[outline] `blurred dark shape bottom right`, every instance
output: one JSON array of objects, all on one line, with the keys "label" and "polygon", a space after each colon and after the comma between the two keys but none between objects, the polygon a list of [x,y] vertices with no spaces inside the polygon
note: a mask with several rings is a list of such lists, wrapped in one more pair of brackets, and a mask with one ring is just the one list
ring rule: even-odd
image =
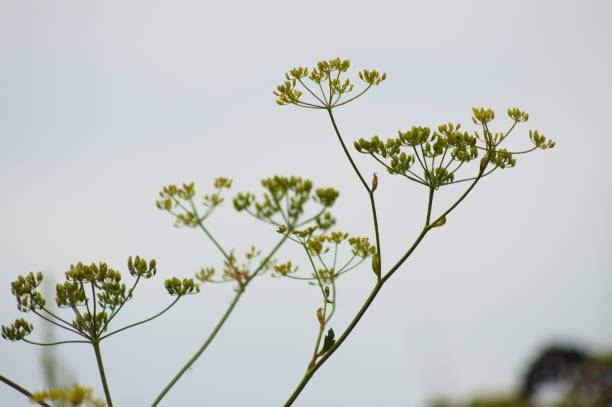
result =
[{"label": "blurred dark shape bottom right", "polygon": [[579,346],[571,345],[553,345],[545,348],[532,360],[521,381],[522,385],[519,391],[504,397],[480,397],[464,402],[435,401],[429,407],[612,407],[612,354],[596,355]]}]

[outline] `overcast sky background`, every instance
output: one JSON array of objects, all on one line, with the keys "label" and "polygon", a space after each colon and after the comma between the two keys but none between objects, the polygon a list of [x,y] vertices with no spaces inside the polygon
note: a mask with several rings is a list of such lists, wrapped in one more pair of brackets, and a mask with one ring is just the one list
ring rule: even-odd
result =
[{"label": "overcast sky background", "polygon": [[[413,125],[436,126],[445,122],[460,122],[471,131],[471,107],[486,106],[498,111],[493,127],[501,131],[510,125],[505,109],[516,106],[530,112],[530,121],[515,130],[513,146],[529,146],[528,129],[535,129],[558,142],[555,149],[518,157],[517,167],[484,179],[441,229],[432,231],[407,263],[395,274],[352,335],[307,386],[294,406],[420,406],[437,395],[465,398],[480,391],[511,391],[536,351],[552,341],[572,341],[601,352],[612,348],[611,172],[612,54],[611,2],[603,1],[519,1],[343,2],[119,1],[111,2],[0,0],[0,293],[0,323],[9,324],[19,316],[9,284],[17,275],[40,271],[58,279],[71,263],[103,260],[126,274],[126,257],[136,254],[158,260],[159,276],[143,284],[114,327],[149,317],[170,302],[162,281],[171,276],[190,277],[203,266],[219,266],[222,259],[200,231],[172,228],[172,218],[155,208],[154,201],[162,185],[194,180],[200,195],[209,191],[213,178],[224,175],[235,180],[230,197],[239,191],[260,192],[259,179],[276,174],[309,176],[317,186],[334,186],[342,191],[335,210],[340,230],[372,236],[368,199],[345,159],[324,112],[276,106],[272,92],[288,69],[339,56],[352,61],[352,72],[372,67],[388,73],[388,81],[359,100],[337,110],[336,119],[348,142],[377,134],[385,139]],[[316,335],[319,298],[313,286],[264,277],[253,282],[212,346],[165,398],[166,406],[282,406],[304,373]],[[231,286],[203,286],[200,295],[187,297],[162,318],[110,338],[101,348],[116,406],[147,406],[201,343],[232,299]],[[364,174],[380,171],[377,198],[383,245],[383,268],[395,263],[417,235],[426,209],[426,189],[386,174],[368,157],[355,156]],[[274,229],[238,213],[227,203],[210,219],[209,228],[225,247],[244,251],[252,242],[265,251],[279,238]],[[38,346],[1,341],[0,372],[32,391],[43,387]],[[339,306],[331,326],[340,333],[367,296],[375,278],[367,265],[339,281]],[[92,350],[83,344],[55,347],[71,375],[103,397]],[[4,384],[0,388],[1,405],[31,406],[24,397]],[[433,209],[441,212],[462,190],[443,190]],[[288,246],[278,256],[306,267],[305,259]],[[36,326],[34,337],[42,335],[40,320],[27,316]]]}]

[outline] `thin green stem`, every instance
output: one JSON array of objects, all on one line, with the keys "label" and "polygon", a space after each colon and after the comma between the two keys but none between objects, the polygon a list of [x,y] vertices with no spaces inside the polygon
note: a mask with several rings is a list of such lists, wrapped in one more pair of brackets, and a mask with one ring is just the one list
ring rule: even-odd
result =
[{"label": "thin green stem", "polygon": [[[266,257],[258,267],[249,277],[246,281],[244,285],[245,289],[248,284],[264,267],[280,247],[285,241],[288,237],[284,234],[283,237]],[[293,226],[289,225],[292,226],[287,230],[292,230]]]},{"label": "thin green stem", "polygon": [[310,218],[302,222],[295,225],[295,227],[300,227],[318,218],[324,213],[327,208],[325,205],[317,214]]},{"label": "thin green stem", "polygon": [[[232,269],[236,272],[237,271],[230,257],[210,233],[200,220],[198,220],[197,224],[222,254],[225,258]],[[193,211],[197,219],[198,215],[195,206],[190,199],[190,203]]]},{"label": "thin green stem", "polygon": [[306,244],[303,244],[304,250],[305,250],[310,262],[313,269],[313,274],[317,281],[321,291],[322,295],[325,296],[324,291],[323,285],[320,279],[317,269],[311,256],[308,250],[305,245]]},{"label": "thin green stem", "polygon": [[[318,85],[319,87],[324,100],[327,101],[327,97],[320,82],[318,82]],[[327,103],[328,102],[323,102],[323,106],[326,108],[330,108],[329,107]]]},{"label": "thin green stem", "polygon": [[[271,194],[273,199],[286,225],[287,224],[289,223],[287,218],[284,213],[281,206],[276,197],[272,192]],[[286,204],[287,208],[287,212],[288,214],[289,210],[288,202]],[[286,196],[286,201],[288,198],[288,192],[284,195]]]},{"label": "thin green stem", "polygon": [[308,103],[306,102],[298,101],[294,103],[294,104],[300,107],[312,109],[325,109],[325,107],[324,106],[320,106]]},{"label": "thin green stem", "polygon": [[[433,173],[430,173],[427,163],[427,156],[425,155],[425,151],[422,143],[420,146],[420,147],[423,157],[423,162],[425,169],[425,173],[430,175],[429,176],[428,178],[430,183],[433,181]],[[433,168],[432,166],[432,170],[433,172]]]},{"label": "thin green stem", "polygon": [[284,405],[286,407],[292,405],[308,382],[312,377],[316,371],[335,351],[344,341],[352,331],[365,313],[384,284],[390,277],[412,253],[425,236],[429,228],[425,227],[412,245],[405,254],[390,270],[381,280],[378,280],[372,291],[352,321],[335,343],[312,368],[308,370],[290,397]]},{"label": "thin green stem", "polygon": [[537,146],[533,146],[535,147],[526,150],[515,152],[510,152],[510,154],[523,154],[531,152],[537,149],[539,147]]},{"label": "thin green stem", "polygon": [[50,346],[68,343],[90,343],[90,341],[74,340],[69,340],[56,342],[48,343],[42,343],[29,340],[24,338],[23,341],[30,344],[42,346]]},{"label": "thin green stem", "polygon": [[103,386],[108,407],[113,407],[113,406],[106,378],[105,371],[103,365],[101,354],[99,346],[99,339],[97,338],[92,340],[92,344],[94,348],[95,353],[101,379]]},{"label": "thin green stem", "polygon": [[344,270],[357,256],[356,254],[353,254],[353,256],[351,256],[351,258],[338,269],[338,273],[336,274],[341,274]]},{"label": "thin green stem", "polygon": [[135,289],[141,277],[139,274],[133,285],[128,292],[128,294],[123,300],[119,306],[119,307],[114,310],[111,314],[107,321],[105,323],[101,330],[100,328],[100,333],[105,331],[107,328],[112,319],[116,316],[125,304],[132,296]]},{"label": "thin green stem", "polygon": [[[303,87],[314,97],[323,105],[325,105],[325,102],[318,97],[312,90],[305,85],[301,79],[298,79],[298,80]],[[308,103],[310,105],[319,107],[319,106],[312,104]],[[306,103],[307,102],[300,102],[302,103]]]},{"label": "thin green stem", "polygon": [[[32,393],[17,384],[4,376],[0,374],[0,381],[4,382],[4,383],[13,388],[19,392],[23,394],[30,399],[31,399],[32,395]],[[50,405],[43,401],[38,401],[37,403],[42,406],[47,407],[51,407]]]},{"label": "thin green stem", "polygon": [[275,246],[257,269],[245,282],[238,290],[233,300],[215,327],[202,345],[164,388],[151,405],[153,407],[157,406],[162,399],[183,375],[203,353],[214,339],[221,328],[224,324],[238,302],[248,284],[267,263],[286,240],[288,236],[284,236]]},{"label": "thin green stem", "polygon": [[341,103],[334,104],[333,107],[339,107],[352,101],[363,95],[365,92],[369,90],[372,85],[373,84],[369,84],[362,92],[355,96]]},{"label": "thin green stem", "polygon": [[[370,191],[369,194],[370,199],[373,218],[374,222],[375,232],[376,244],[379,268],[378,271],[380,271],[380,267],[382,267],[381,251],[379,234],[377,217],[373,191]],[[380,273],[377,273],[377,277],[379,281],[381,277]]]},{"label": "thin green stem", "polygon": [[[457,183],[469,181],[476,179],[478,176],[474,177],[459,180],[447,183],[446,185],[456,184]],[[487,172],[482,174],[483,175],[479,177],[482,178],[483,178],[489,175],[494,171],[499,168],[499,166],[495,166],[494,168]]]},{"label": "thin green stem", "polygon": [[41,309],[45,311],[48,314],[72,328],[73,327],[71,323],[49,311],[46,307],[42,307]]},{"label": "thin green stem", "polygon": [[93,311],[92,319],[93,321],[93,328],[94,336],[98,334],[97,330],[96,321],[96,314],[97,310],[96,303],[95,286],[93,280],[91,283],[90,281],[92,291]]},{"label": "thin green stem", "polygon": [[376,211],[374,199],[373,192],[364,179],[353,160],[346,146],[340,133],[334,118],[331,107],[327,109],[328,113],[336,134],[346,155],[352,166],[355,172],[358,176],[361,182],[369,195],[374,225],[378,259],[378,264],[382,265],[382,258],[381,254],[380,241]]},{"label": "thin green stem", "polygon": [[88,339],[91,339],[88,335],[81,332],[70,325],[69,327],[60,324],[44,316],[35,310],[32,310],[32,312],[41,318],[52,324],[69,331],[77,334]]},{"label": "thin green stem", "polygon": [[352,158],[347,148],[339,131],[332,112],[332,108],[328,108],[327,110],[336,134],[340,142],[345,154],[354,170],[364,187],[369,194],[370,188],[362,176]]},{"label": "thin green stem", "polygon": [[335,277],[332,277],[331,281],[332,285],[332,298],[331,302],[332,304],[332,308],[329,315],[325,320],[326,325],[330,321],[334,314],[336,309],[336,290]]},{"label": "thin green stem", "polygon": [[[360,258],[360,260],[356,263],[350,267],[346,268],[345,268],[348,264],[346,265],[335,274],[338,276],[340,276],[349,271],[357,267],[366,260],[364,259],[366,258]],[[357,256],[353,256],[353,258],[355,257]]]},{"label": "thin green stem", "polygon": [[426,220],[425,226],[428,227],[430,223],[430,221],[432,206],[434,191],[435,191],[433,186],[430,186],[429,189],[429,193],[428,204]]},{"label": "thin green stem", "polygon": [[408,172],[412,174],[415,178],[409,176],[404,173],[400,173],[396,172],[389,166],[383,161],[381,160],[372,153],[370,153],[371,156],[382,165],[389,170],[393,171],[393,173],[396,174],[401,175],[411,180],[420,184],[428,186],[429,185],[417,175],[408,170]]},{"label": "thin green stem", "polygon": [[313,356],[308,366],[307,370],[311,368],[316,362],[319,350],[321,338],[325,329],[326,322],[325,319],[327,308],[327,300],[324,293],[323,298],[324,302],[322,314],[323,317],[321,321],[319,321],[319,329],[314,349]]},{"label": "thin green stem", "polygon": [[486,164],[479,172],[479,174],[468,188],[461,196],[452,206],[441,215],[433,222],[434,224],[438,221],[445,217],[459,205],[471,191],[478,182],[482,176],[486,167]]},{"label": "thin green stem", "polygon": [[247,208],[243,209],[250,215],[255,218],[259,220],[265,222],[263,223],[268,223],[276,226],[280,226],[280,223],[277,222],[271,219],[268,219],[260,217],[256,214],[251,211]]},{"label": "thin green stem", "polygon": [[160,316],[170,309],[171,307],[175,305],[182,296],[178,296],[175,300],[160,312],[147,319],[134,323],[119,329],[101,337],[100,336],[100,340],[107,338],[115,334],[130,328],[143,324],[156,318]]},{"label": "thin green stem", "polygon": [[496,147],[501,144],[501,143],[510,133],[514,128],[518,122],[516,119],[510,128],[506,133],[506,134],[501,137],[499,141],[496,145]]},{"label": "thin green stem", "polygon": [[[421,160],[419,155],[416,149],[416,146],[414,145],[412,146],[416,157],[423,170],[426,171],[426,167]],[[425,160],[425,157],[424,158]]]},{"label": "thin green stem", "polygon": [[391,276],[405,261],[412,253],[425,236],[430,229],[429,227],[424,227],[423,229],[413,244],[409,249],[384,276],[382,279],[382,283],[386,282]]},{"label": "thin green stem", "polygon": [[334,249],[334,253],[332,266],[332,270],[334,270],[334,273],[337,269],[336,270],[337,256],[339,243],[335,243]]},{"label": "thin green stem", "polygon": [[458,171],[465,162],[466,161],[461,161],[456,168],[449,173],[449,177],[450,175],[454,175],[454,173]]},{"label": "thin green stem", "polygon": [[[80,286],[83,293],[85,297],[85,306],[87,311],[90,315],[95,316],[95,313],[92,315],[88,303],[89,303],[89,299],[85,296],[85,290],[84,286],[83,281],[79,281]],[[95,329],[92,331],[95,336]],[[95,327],[95,325],[92,326]],[[95,317],[94,320],[95,322]],[[95,302],[95,299],[94,300]]]},{"label": "thin green stem", "polygon": [[238,290],[232,302],[222,317],[204,343],[179,371],[153,402],[152,407],[157,406],[161,400],[191,366],[201,355],[212,341],[227,319],[233,310],[244,291],[244,287],[238,288]]},{"label": "thin green stem", "polygon": [[297,387],[283,406],[287,407],[292,405],[308,382],[321,365],[332,355],[337,348],[341,345],[351,332],[369,307],[381,288],[383,284],[380,280],[375,286],[370,295],[348,327],[338,339],[329,351],[325,353],[317,363],[308,370]]}]

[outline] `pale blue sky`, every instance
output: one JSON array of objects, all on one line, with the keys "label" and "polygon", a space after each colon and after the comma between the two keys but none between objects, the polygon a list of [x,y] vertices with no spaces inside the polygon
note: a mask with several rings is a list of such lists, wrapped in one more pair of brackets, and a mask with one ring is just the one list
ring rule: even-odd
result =
[{"label": "pale blue sky", "polygon": [[[362,99],[337,111],[336,117],[348,141],[377,134],[385,138],[411,126],[461,122],[470,131],[471,106],[491,107],[498,112],[497,129],[506,129],[505,109],[516,106],[529,111],[531,120],[516,131],[516,145],[526,145],[528,129],[535,129],[558,142],[555,150],[519,157],[517,167],[484,180],[441,230],[431,234],[385,288],[354,334],[317,374],[294,406],[418,406],[437,394],[465,397],[481,390],[510,391],[529,358],[552,339],[574,340],[598,350],[612,349],[611,198],[611,137],[612,7],[608,1],[527,1],[343,2],[276,2],[120,1],[111,2],[0,0],[0,199],[0,323],[7,324],[19,316],[8,286],[17,275],[40,270],[59,277],[73,262],[103,260],[124,272],[126,256],[137,254],[158,259],[160,275],[141,289],[121,322],[130,322],[158,311],[169,301],[161,285],[169,275],[190,276],[202,266],[219,265],[222,260],[202,234],[173,228],[171,219],[153,206],[158,191],[165,184],[193,180],[203,193],[217,175],[235,178],[234,191],[258,191],[258,180],[277,173],[307,176],[320,186],[334,186],[342,191],[336,207],[340,230],[370,235],[368,200],[344,159],[325,114],[275,105],[272,91],[289,68],[339,56],[352,61],[353,69],[374,68],[388,73],[388,81]],[[303,374],[315,336],[318,296],[310,287],[264,278],[254,281],[210,350],[168,395],[164,406],[275,406],[283,403]],[[193,351],[232,298],[231,287],[213,286],[183,301],[163,319],[114,337],[102,345],[116,406],[147,406]],[[386,267],[400,256],[418,233],[427,195],[423,189],[380,172],[378,200]],[[238,214],[226,204],[211,220],[210,228],[227,247],[247,248],[253,241],[265,251],[277,237],[274,230]],[[0,373],[31,389],[40,389],[39,349],[26,344],[1,341]],[[332,327],[340,332],[364,300],[374,279],[366,266],[340,282],[340,304]],[[80,382],[103,395],[90,348],[63,344],[58,351]],[[4,384],[0,389],[0,401],[15,406],[32,405]],[[380,169],[366,157],[357,157],[358,166],[367,174]],[[454,197],[452,190],[437,200],[437,210]],[[286,261],[296,251],[286,250],[279,258]]]}]

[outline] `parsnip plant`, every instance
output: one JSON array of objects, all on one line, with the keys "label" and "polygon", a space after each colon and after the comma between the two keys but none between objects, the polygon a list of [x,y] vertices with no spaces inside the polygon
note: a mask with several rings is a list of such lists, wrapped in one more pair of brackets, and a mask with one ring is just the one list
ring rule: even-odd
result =
[{"label": "parsnip plant", "polygon": [[[207,226],[207,220],[224,201],[223,193],[232,186],[232,179],[216,178],[213,192],[204,195],[198,204],[194,183],[163,187],[156,205],[175,219],[175,226],[200,229],[221,257],[221,267],[207,264],[192,278],[166,280],[165,287],[168,293],[176,298],[158,313],[146,319],[115,330],[109,330],[110,323],[132,297],[139,282],[156,274],[156,260],[146,261],[138,256],[128,259],[128,271],[135,279],[129,290],[121,281],[121,274],[104,263],[71,266],[64,283],[57,285],[55,301],[59,307],[69,309],[74,315],[72,320],[51,310],[38,290],[44,276],[40,273],[20,276],[11,286],[19,311],[32,313],[78,338],[51,343],[45,343],[27,339],[34,326],[24,319],[18,319],[11,325],[2,327],[2,338],[43,346],[71,343],[83,343],[92,345],[105,395],[106,406],[113,404],[100,349],[101,340],[159,317],[186,295],[199,292],[201,284],[233,284],[236,290],[233,300],[198,348],[153,400],[152,406],[157,406],[187,370],[207,349],[232,312],[252,280],[268,272],[273,277],[307,282],[321,293],[321,302],[312,311],[318,323],[315,333],[313,354],[305,363],[305,372],[295,389],[291,390],[284,406],[291,406],[314,374],[345,341],[391,276],[401,267],[431,230],[445,225],[450,215],[482,179],[499,170],[515,166],[517,155],[554,147],[554,143],[533,130],[528,133],[532,146],[521,151],[508,151],[503,145],[517,125],[528,120],[528,114],[516,108],[507,109],[513,125],[505,132],[491,130],[490,125],[495,115],[491,109],[473,108],[472,122],[478,127],[473,132],[461,131],[461,124],[445,123],[434,129],[413,126],[384,141],[377,136],[353,142],[355,151],[373,157],[390,175],[398,175],[423,187],[425,191],[423,225],[413,241],[399,258],[383,264],[375,196],[378,185],[377,173],[368,182],[355,163],[333,114],[333,110],[357,99],[386,79],[386,74],[373,70],[364,70],[357,73],[364,86],[355,92],[353,80],[344,77],[350,66],[349,61],[333,60],[320,62],[312,69],[298,67],[285,74],[285,81],[274,91],[278,105],[288,105],[326,112],[343,153],[363,188],[371,209],[373,243],[366,237],[353,237],[343,231],[331,231],[336,222],[330,211],[340,193],[332,188],[314,189],[312,181],[296,177],[276,176],[262,180],[264,192],[259,198],[253,193],[238,193],[233,200],[234,208],[270,225],[270,233],[276,233],[277,241],[264,255],[254,246],[240,259],[231,247],[218,241]],[[368,259],[367,266],[372,269],[373,283],[371,291],[350,323],[337,336],[330,324],[338,303],[337,284]],[[0,380],[42,405],[104,405],[103,401],[93,398],[90,390],[77,385],[66,389],[51,389],[33,394],[1,374]],[[444,186],[467,182],[464,190],[449,207],[440,213],[434,213],[432,204],[436,193]],[[303,248],[304,258],[280,262],[273,257],[288,240]],[[306,264],[307,272],[301,272],[296,264]]]}]

